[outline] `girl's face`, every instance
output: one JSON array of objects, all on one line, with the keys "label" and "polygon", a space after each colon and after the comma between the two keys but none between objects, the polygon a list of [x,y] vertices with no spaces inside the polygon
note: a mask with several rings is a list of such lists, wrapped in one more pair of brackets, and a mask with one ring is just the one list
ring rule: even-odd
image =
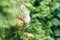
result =
[{"label": "girl's face", "polygon": [[18,20],[18,26],[23,26],[24,22],[24,18],[23,17],[19,17]]}]

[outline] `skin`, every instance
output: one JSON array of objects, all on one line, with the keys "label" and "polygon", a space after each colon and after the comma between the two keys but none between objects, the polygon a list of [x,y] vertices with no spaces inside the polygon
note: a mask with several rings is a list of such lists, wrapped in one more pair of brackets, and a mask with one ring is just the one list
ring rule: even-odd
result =
[{"label": "skin", "polygon": [[18,16],[18,26],[23,26],[24,22],[24,18],[20,16],[19,18]]}]

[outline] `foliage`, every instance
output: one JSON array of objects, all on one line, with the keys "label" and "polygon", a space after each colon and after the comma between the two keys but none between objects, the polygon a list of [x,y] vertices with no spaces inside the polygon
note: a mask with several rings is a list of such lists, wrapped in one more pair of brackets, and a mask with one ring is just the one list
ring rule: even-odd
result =
[{"label": "foliage", "polygon": [[[60,20],[57,18],[60,18],[60,16],[59,12],[60,14],[59,9],[60,3],[59,5],[59,0],[56,1],[52,0],[22,0],[24,1],[20,0],[0,0],[0,40],[52,40],[52,39],[50,35],[52,33],[51,28],[54,24],[56,26],[60,25],[59,21],[60,23]],[[30,26],[26,28],[27,25],[25,24],[22,26],[18,26],[18,22],[17,21],[19,16],[21,16],[25,17],[24,10],[23,8],[23,10],[20,8],[22,4],[26,7],[26,10],[28,10],[27,13],[29,10],[30,13],[31,21],[29,25]],[[26,34],[30,33],[30,34],[34,36],[32,37],[30,37]],[[58,10],[58,12],[55,11]]]}]

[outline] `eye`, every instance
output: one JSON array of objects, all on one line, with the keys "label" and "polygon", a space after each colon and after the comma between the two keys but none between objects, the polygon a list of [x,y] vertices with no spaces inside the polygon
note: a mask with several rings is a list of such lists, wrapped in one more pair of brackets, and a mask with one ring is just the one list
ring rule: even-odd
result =
[{"label": "eye", "polygon": [[24,21],[24,18],[19,18],[19,20]]},{"label": "eye", "polygon": [[24,21],[24,17],[20,17],[22,16],[18,17],[18,20]]},{"label": "eye", "polygon": [[22,17],[20,20],[24,21],[23,20]]}]

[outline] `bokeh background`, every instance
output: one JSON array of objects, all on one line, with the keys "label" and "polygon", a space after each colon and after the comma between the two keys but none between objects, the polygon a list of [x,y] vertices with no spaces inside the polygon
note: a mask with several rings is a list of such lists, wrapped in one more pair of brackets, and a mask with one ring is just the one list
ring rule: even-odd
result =
[{"label": "bokeh background", "polygon": [[[60,40],[60,0],[0,0],[0,40]],[[30,19],[30,23],[25,23],[21,26],[19,26],[17,21],[19,16],[25,17],[25,16],[29,17],[24,13],[28,13],[27,14],[29,13],[31,21]],[[21,8],[22,6],[22,10]],[[27,19],[28,21],[28,18]]]}]

